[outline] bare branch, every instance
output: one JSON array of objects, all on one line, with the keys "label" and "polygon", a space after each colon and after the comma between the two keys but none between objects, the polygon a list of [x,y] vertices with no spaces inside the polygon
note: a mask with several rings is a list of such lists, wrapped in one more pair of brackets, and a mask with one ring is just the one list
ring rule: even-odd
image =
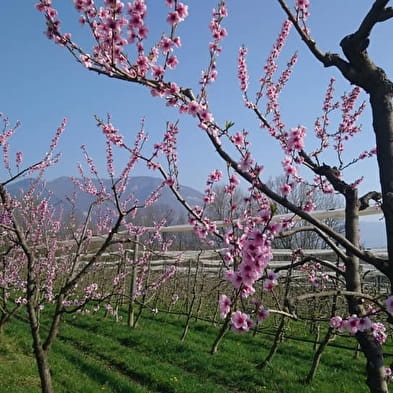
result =
[{"label": "bare branch", "polygon": [[309,49],[314,56],[326,67],[336,66],[344,75],[351,73],[350,64],[343,59],[337,54],[331,53],[325,53],[319,49],[316,43],[304,30],[299,24],[296,17],[291,11],[287,5],[285,0],[277,0],[280,5],[286,14],[288,18],[293,24],[298,33]]},{"label": "bare branch", "polygon": [[359,210],[363,210],[369,207],[370,206],[369,203],[370,200],[373,200],[378,203],[380,202],[382,198],[382,194],[380,192],[374,191],[372,191],[367,193],[360,198],[359,197],[360,205]]}]

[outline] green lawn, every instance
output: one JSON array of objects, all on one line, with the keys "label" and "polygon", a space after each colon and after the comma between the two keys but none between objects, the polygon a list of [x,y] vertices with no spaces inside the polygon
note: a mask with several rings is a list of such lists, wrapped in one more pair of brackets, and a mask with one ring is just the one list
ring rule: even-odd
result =
[{"label": "green lawn", "polygon": [[[250,334],[241,335],[228,332],[216,355],[212,356],[209,351],[218,329],[206,323],[198,322],[193,324],[185,341],[180,342],[184,319],[160,314],[156,316],[145,315],[136,329],[128,329],[122,321],[118,323],[100,316],[79,316],[67,319],[62,327],[60,335],[51,352],[52,371],[56,393],[89,393],[97,392],[136,393],[151,392],[218,393],[237,392],[242,393],[273,392],[298,393],[317,392],[336,393],[338,385],[341,393],[366,392],[363,355],[354,360],[354,351],[332,347],[326,349],[316,377],[311,385],[304,385],[303,381],[311,365],[313,350],[313,344],[287,338],[280,346],[270,365],[262,370],[255,368],[266,356],[273,340],[272,329],[264,329],[254,337]],[[0,391],[6,393],[40,393],[40,388],[26,323],[15,319],[6,329],[0,344]],[[306,330],[302,324],[294,324],[288,334],[292,337],[302,338]],[[351,339],[339,339],[338,343],[354,348],[355,342]]]}]

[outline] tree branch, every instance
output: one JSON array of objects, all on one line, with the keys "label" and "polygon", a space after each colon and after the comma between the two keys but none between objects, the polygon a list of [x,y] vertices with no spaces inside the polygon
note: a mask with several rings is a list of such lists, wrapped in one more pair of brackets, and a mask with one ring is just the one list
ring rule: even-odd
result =
[{"label": "tree branch", "polygon": [[287,5],[285,0],[277,0],[281,7],[284,11],[288,18],[293,24],[299,35],[311,52],[325,67],[329,67],[334,66],[338,68],[343,74],[349,74],[351,70],[350,64],[343,59],[337,54],[331,53],[325,53],[319,49],[316,43],[304,30],[299,24],[296,17],[291,11]]}]

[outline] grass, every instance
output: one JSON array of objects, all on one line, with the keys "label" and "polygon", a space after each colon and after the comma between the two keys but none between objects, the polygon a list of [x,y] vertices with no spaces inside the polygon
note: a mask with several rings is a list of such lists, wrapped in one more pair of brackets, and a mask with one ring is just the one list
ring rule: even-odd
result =
[{"label": "grass", "polygon": [[[311,392],[334,393],[339,385],[341,393],[366,392],[363,356],[354,360],[352,351],[330,347],[326,350],[316,377],[310,386],[303,383],[311,364],[313,353],[312,344],[295,340],[284,340],[270,365],[260,371],[256,367],[268,353],[273,337],[263,331],[254,337],[250,334],[241,335],[228,332],[216,355],[212,356],[209,351],[218,329],[206,323],[198,322],[193,324],[185,341],[180,341],[184,320],[166,315],[145,315],[137,329],[129,329],[123,324],[98,316],[79,316],[67,319],[62,327],[60,335],[54,346],[50,357],[55,390],[59,393],[127,392],[144,393],[150,392],[171,393],[226,393],[230,392],[245,393],[276,392],[307,393]],[[15,319],[7,328],[0,342],[0,391],[10,393],[40,393],[40,388],[26,323]],[[302,326],[293,326],[290,335],[305,335]],[[354,341],[342,339],[339,343],[354,346]]]}]

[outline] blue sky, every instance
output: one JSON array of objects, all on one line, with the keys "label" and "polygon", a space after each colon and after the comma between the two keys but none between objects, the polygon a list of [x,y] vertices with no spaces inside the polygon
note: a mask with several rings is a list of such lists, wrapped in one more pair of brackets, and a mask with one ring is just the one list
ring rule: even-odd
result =
[{"label": "blue sky", "polygon": [[[114,123],[131,143],[133,135],[138,131],[141,118],[145,118],[145,126],[153,143],[161,135],[167,121],[180,120],[181,133],[179,137],[180,179],[182,184],[202,190],[209,172],[214,169],[224,167],[209,144],[205,136],[193,120],[181,117],[175,110],[167,109],[160,99],[151,97],[149,92],[141,87],[110,79],[85,70],[64,50],[47,39],[43,33],[45,26],[43,16],[33,7],[37,0],[14,0],[0,3],[0,42],[2,53],[0,64],[0,111],[8,116],[12,122],[21,119],[22,127],[14,140],[14,149],[24,151],[26,165],[34,162],[44,154],[52,136],[64,116],[70,120],[59,148],[62,153],[62,161],[47,173],[50,178],[66,175],[76,175],[76,162],[82,161],[80,145],[85,144],[105,176],[105,151],[104,138],[95,126],[94,115],[102,117],[111,112]],[[254,151],[259,160],[265,167],[264,178],[279,175],[281,168],[280,162],[283,156],[276,144],[259,129],[257,119],[243,106],[236,76],[236,59],[239,46],[244,44],[249,48],[250,92],[256,91],[258,78],[262,75],[262,68],[284,19],[284,15],[276,0],[228,0],[229,16],[225,23],[229,33],[223,44],[224,51],[218,60],[218,81],[211,87],[210,104],[217,121],[234,121],[234,130],[248,129],[251,135]],[[352,88],[334,69],[324,69],[310,54],[293,31],[281,61],[286,62],[296,49],[300,55],[292,78],[282,97],[284,119],[290,128],[302,123],[311,131],[314,120],[320,113],[325,89],[331,76],[337,78],[336,91],[338,96]],[[183,0],[189,7],[189,17],[182,25],[179,31],[184,46],[176,52],[180,60],[179,69],[171,74],[184,86],[196,87],[201,71],[207,66],[209,34],[208,26],[216,0]],[[371,4],[370,0],[313,0],[309,24],[314,37],[323,51],[340,52],[339,43],[342,37],[355,30]],[[370,52],[375,61],[391,75],[393,64],[391,42],[393,22],[378,26],[373,35]],[[77,23],[78,17],[71,0],[53,0],[54,5],[59,7],[64,31],[71,31],[75,39],[89,47],[88,31]],[[164,0],[149,0],[149,15],[151,36],[158,39],[162,32],[168,30],[165,18],[167,10]],[[366,177],[360,191],[379,189],[375,162],[368,161],[349,171],[346,178],[352,182],[360,173]],[[364,134],[351,142],[348,157],[372,147],[375,143],[368,109],[362,119]],[[135,175],[150,174],[140,167]],[[118,155],[119,166],[123,157]]]}]

